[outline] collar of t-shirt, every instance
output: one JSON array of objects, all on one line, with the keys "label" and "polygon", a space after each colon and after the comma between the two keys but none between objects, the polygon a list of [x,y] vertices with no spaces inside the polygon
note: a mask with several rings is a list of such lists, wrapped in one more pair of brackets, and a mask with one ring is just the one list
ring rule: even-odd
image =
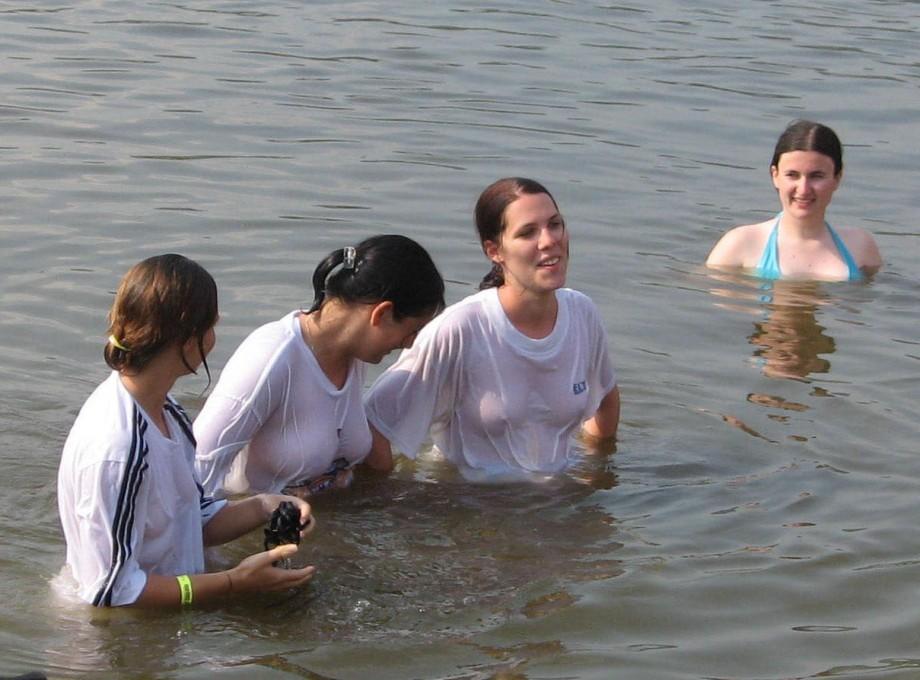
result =
[{"label": "collar of t-shirt", "polygon": [[485,308],[489,319],[499,331],[501,335],[517,353],[536,358],[555,354],[562,348],[569,322],[569,314],[568,299],[563,289],[555,292],[558,308],[556,321],[552,332],[544,338],[537,339],[531,338],[520,332],[510,321],[504,311],[499,300],[497,288],[491,288],[483,291]]}]

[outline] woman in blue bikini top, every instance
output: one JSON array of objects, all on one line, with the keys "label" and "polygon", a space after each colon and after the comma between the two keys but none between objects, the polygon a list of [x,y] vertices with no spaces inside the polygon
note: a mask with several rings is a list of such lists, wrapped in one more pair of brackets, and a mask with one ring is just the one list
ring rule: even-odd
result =
[{"label": "woman in blue bikini top", "polygon": [[777,141],[770,170],[783,209],[776,217],[761,223],[736,227],[725,234],[710,252],[706,262],[708,267],[725,268],[742,267],[765,279],[791,278],[833,280],[858,280],[877,271],[881,265],[880,253],[873,237],[866,230],[855,228],[832,229],[825,219],[825,213],[842,176],[842,147],[836,134],[828,127],[811,121],[799,120],[789,125]]}]

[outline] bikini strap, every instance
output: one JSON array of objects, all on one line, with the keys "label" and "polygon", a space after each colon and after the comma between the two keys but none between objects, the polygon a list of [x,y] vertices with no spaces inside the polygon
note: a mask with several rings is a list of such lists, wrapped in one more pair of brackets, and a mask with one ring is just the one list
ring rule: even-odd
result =
[{"label": "bikini strap", "polygon": [[777,216],[773,227],[771,231],[759,262],[755,270],[755,274],[761,278],[768,279],[777,279],[781,277],[781,273],[779,265],[778,240],[778,229],[782,215],[781,211]]}]

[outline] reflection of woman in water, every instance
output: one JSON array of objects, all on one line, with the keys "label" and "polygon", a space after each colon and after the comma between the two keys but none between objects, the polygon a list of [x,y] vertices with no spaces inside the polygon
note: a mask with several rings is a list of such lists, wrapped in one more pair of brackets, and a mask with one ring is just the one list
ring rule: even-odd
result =
[{"label": "reflection of woman in water", "polygon": [[766,318],[754,324],[755,330],[749,337],[749,342],[759,348],[753,354],[763,362],[763,374],[769,377],[806,378],[813,373],[827,373],[830,368],[830,361],[819,355],[831,355],[835,350],[834,339],[824,334],[825,328],[817,322],[816,311],[827,297],[816,282],[799,282],[777,281],[773,284],[772,301],[766,305],[767,313]]},{"label": "reflection of woman in water", "polygon": [[868,231],[853,227],[832,228],[825,220],[826,210],[842,178],[842,148],[839,138],[828,126],[800,119],[789,125],[777,141],[770,167],[771,176],[783,209],[776,217],[760,223],[735,227],[721,238],[709,254],[706,264],[711,267],[740,267],[752,270],[757,275],[767,279],[790,278],[821,280],[857,280],[878,270],[882,263],[876,243]]}]

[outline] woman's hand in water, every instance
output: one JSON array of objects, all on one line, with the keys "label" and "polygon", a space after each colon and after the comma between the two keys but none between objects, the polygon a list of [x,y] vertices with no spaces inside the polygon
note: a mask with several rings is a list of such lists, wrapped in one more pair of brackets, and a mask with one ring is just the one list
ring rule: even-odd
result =
[{"label": "woman's hand in water", "polygon": [[315,572],[315,567],[309,566],[297,569],[287,569],[274,566],[274,563],[290,558],[297,552],[297,546],[293,544],[287,544],[247,557],[234,568],[225,572],[229,576],[231,593],[246,592],[268,592],[300,587],[312,578]]}]

